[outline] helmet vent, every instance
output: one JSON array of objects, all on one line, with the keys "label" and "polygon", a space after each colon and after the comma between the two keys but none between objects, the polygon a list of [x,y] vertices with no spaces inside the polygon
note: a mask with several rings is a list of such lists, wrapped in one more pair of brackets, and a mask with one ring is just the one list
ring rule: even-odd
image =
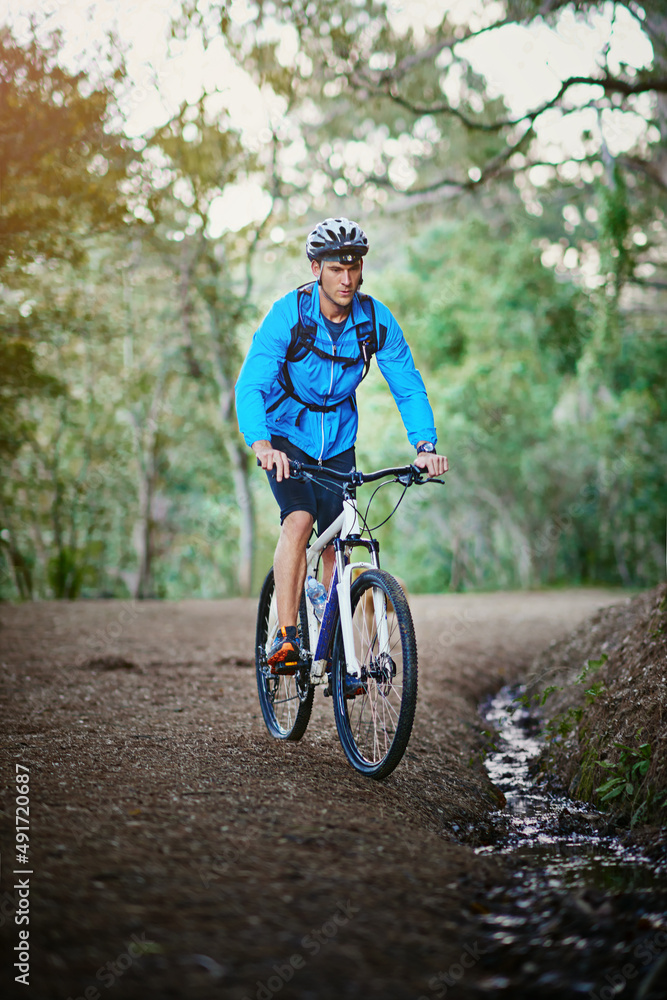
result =
[{"label": "helmet vent", "polygon": [[343,249],[348,250],[348,256],[359,258],[365,255],[369,248],[368,240],[364,232],[358,224],[346,218],[329,218],[318,224],[309,235],[306,244],[307,255],[310,261],[332,256]]}]

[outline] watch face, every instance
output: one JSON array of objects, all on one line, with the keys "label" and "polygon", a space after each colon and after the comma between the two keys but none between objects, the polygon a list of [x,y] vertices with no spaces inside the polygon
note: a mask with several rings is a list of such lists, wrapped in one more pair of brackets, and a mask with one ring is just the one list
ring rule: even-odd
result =
[{"label": "watch face", "polygon": [[427,443],[423,444],[419,447],[418,451],[421,453],[425,452],[430,453],[435,453],[435,445],[430,442]]}]

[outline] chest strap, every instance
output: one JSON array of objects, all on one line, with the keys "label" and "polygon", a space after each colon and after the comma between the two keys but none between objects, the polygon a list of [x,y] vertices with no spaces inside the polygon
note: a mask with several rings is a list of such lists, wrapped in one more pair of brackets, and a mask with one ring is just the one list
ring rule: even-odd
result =
[{"label": "chest strap", "polygon": [[358,385],[368,373],[373,355],[384,345],[387,330],[383,324],[380,328],[380,341],[378,345],[374,301],[371,296],[359,294],[361,305],[372,325],[371,330],[364,333],[357,332],[359,354],[353,358],[334,353],[330,354],[317,347],[315,342],[317,327],[313,325],[306,326],[302,316],[302,304],[304,295],[311,295],[315,286],[314,282],[300,287],[297,291],[297,304],[298,320],[291,334],[291,341],[286,353],[286,359],[277,380],[284,393],[268,408],[267,413],[274,411],[288,398],[296,400],[302,407],[295,421],[297,428],[305,410],[322,413],[333,412],[346,402],[350,403],[352,410],[356,408],[353,394],[334,404],[320,404],[303,401],[295,391],[288,365],[299,361],[312,352],[320,359],[343,365],[343,370],[363,362],[364,370]]}]

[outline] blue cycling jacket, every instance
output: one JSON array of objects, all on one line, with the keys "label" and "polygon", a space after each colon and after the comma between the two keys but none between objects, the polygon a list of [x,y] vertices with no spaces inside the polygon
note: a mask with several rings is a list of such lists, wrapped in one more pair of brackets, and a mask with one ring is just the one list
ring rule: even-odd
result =
[{"label": "blue cycling jacket", "polygon": [[[348,367],[319,357],[311,350],[300,361],[288,362],[294,390],[303,402],[324,405],[339,404],[333,412],[313,412],[295,399],[287,396],[273,412],[267,412],[284,394],[279,379],[298,319],[297,308],[298,294],[295,290],[276,301],[256,332],[236,383],[236,407],[240,430],[249,446],[259,440],[270,440],[272,434],[283,436],[315,459],[325,460],[354,445],[359,430],[355,393],[364,373],[364,361]],[[386,326],[386,338],[376,354],[378,365],[390,388],[413,447],[421,440],[436,442],[436,433],[433,415],[422,379],[400,327],[387,307],[375,299],[376,327]],[[319,295],[316,285],[312,295],[302,295],[301,307],[304,324],[316,326],[316,346],[326,353],[354,359],[359,355],[357,328],[364,332],[373,326],[356,295],[342,333],[334,344],[321,315]]]}]

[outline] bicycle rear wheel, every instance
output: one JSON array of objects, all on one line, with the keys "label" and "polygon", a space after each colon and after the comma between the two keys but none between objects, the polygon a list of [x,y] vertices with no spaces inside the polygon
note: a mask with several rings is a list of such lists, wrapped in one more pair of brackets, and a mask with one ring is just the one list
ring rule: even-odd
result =
[{"label": "bicycle rear wheel", "polygon": [[[297,741],[303,736],[309,722],[313,702],[314,688],[310,683],[308,661],[293,675],[271,675],[267,663],[267,650],[275,637],[279,625],[276,611],[274,577],[272,568],[265,579],[259,599],[256,632],[255,656],[256,662],[256,675],[260,705],[265,723],[271,735],[278,739]],[[299,619],[301,648],[308,652],[309,642],[305,594],[302,592]]]},{"label": "bicycle rear wheel", "polygon": [[346,698],[345,688],[347,668],[342,633],[339,620],[335,638],[332,665],[332,688],[335,720],[342,747],[352,766],[362,774],[379,780],[388,776],[401,760],[409,740],[415,713],[417,693],[417,652],[415,634],[408,602],[401,587],[391,575],[381,569],[371,569],[362,573],[350,589],[355,652],[361,672],[361,693]]}]

